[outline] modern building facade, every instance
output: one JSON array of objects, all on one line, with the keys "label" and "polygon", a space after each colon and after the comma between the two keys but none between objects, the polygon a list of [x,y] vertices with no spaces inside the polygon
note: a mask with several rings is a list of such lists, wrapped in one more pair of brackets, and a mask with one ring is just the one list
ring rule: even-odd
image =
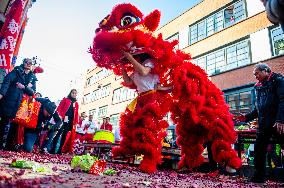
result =
[{"label": "modern building facade", "polygon": [[114,129],[118,128],[119,117],[121,112],[123,112],[132,99],[134,99],[137,95],[135,90],[124,87],[121,84],[123,81],[122,77],[117,76],[107,70],[96,67],[93,69],[87,71],[86,77],[86,81],[84,87],[83,94],[84,96],[80,108],[80,112],[86,112],[86,114],[94,114],[94,120],[97,120],[98,124],[102,124],[102,117],[110,117],[111,125],[112,123]]},{"label": "modern building facade", "polygon": [[[192,58],[192,62],[204,68],[210,78],[220,89],[224,91],[225,98],[230,107],[232,113],[244,113],[250,111],[254,106],[254,92],[253,87],[256,80],[252,73],[254,64],[260,62],[264,62],[271,66],[274,71],[284,74],[284,36],[283,32],[279,26],[271,24],[268,20],[263,6],[260,0],[203,0],[201,2],[160,28],[156,33],[162,33],[165,40],[178,40],[179,43],[176,48],[190,54]],[[84,98],[81,110],[94,114],[99,120],[104,116],[110,116],[113,124],[117,127],[119,115],[136,95],[134,90],[127,89],[121,86],[122,79],[105,70],[96,67],[92,70],[88,71],[86,77],[86,82],[84,90]]]},{"label": "modern building facade", "polygon": [[268,21],[264,7],[260,0],[203,0],[203,1],[159,29],[157,33],[162,33],[165,39],[179,41],[177,48],[191,55],[194,63],[205,69],[211,79],[220,89],[224,91],[226,101],[230,106],[232,113],[244,113],[250,111],[254,106],[254,99],[255,99],[253,87],[256,80],[252,73],[254,64],[261,62],[267,63],[275,72],[284,73],[284,34],[280,27],[273,25]]}]

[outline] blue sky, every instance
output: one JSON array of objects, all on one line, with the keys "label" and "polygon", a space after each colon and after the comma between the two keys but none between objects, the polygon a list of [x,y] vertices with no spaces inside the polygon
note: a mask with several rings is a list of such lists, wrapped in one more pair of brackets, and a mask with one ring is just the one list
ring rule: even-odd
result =
[{"label": "blue sky", "polygon": [[18,59],[20,60],[24,57],[30,57],[37,56],[42,60],[41,65],[45,71],[43,74],[38,75],[37,90],[45,96],[47,96],[53,100],[57,100],[62,98],[68,94],[69,90],[69,84],[71,79],[77,77],[89,68],[94,65],[91,55],[87,52],[89,46],[91,46],[98,23],[102,19],[112,10],[113,6],[120,3],[129,2],[136,6],[146,15],[155,9],[160,10],[162,14],[160,27],[165,24],[201,1],[202,0],[131,0],[127,1],[115,0],[43,0],[38,0],[28,12],[29,19],[20,50]]}]

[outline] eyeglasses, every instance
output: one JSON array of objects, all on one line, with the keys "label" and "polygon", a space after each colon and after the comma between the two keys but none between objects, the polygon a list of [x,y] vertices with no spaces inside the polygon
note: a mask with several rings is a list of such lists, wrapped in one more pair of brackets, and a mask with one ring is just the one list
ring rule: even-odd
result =
[{"label": "eyeglasses", "polygon": [[25,63],[28,65],[33,65],[33,62],[31,61],[26,61]]}]

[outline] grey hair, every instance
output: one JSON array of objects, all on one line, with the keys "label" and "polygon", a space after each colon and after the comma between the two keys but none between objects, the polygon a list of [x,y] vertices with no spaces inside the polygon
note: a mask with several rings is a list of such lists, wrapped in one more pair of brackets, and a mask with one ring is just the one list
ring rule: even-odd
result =
[{"label": "grey hair", "polygon": [[268,72],[266,73],[271,73],[271,69],[267,64],[263,63],[259,63],[255,65],[254,68],[258,70]]},{"label": "grey hair", "polygon": [[32,59],[28,58],[24,58],[22,62],[22,63],[26,63],[28,61],[32,61]]}]

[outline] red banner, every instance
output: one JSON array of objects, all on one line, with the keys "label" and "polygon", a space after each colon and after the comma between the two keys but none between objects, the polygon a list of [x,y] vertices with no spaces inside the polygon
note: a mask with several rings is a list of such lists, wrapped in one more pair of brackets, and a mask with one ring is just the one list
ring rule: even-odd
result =
[{"label": "red banner", "polygon": [[13,68],[14,66],[15,65],[19,50],[23,36],[25,29],[25,28],[27,21],[27,14],[24,19],[24,22],[22,24],[19,35],[18,36],[17,40],[13,54],[12,63]]},{"label": "red banner", "polygon": [[9,11],[6,16],[6,19],[0,33],[0,68],[9,69],[10,69],[11,62],[17,41],[18,36],[21,28],[22,19],[24,11],[26,5],[29,0],[15,0],[11,6],[10,10]]}]

